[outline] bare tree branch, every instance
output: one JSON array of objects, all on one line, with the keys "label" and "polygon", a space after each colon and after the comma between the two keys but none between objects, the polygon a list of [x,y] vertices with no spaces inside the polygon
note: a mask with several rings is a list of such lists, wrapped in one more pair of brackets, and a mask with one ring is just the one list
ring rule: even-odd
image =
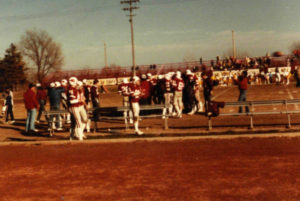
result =
[{"label": "bare tree branch", "polygon": [[37,30],[28,30],[21,38],[20,44],[20,48],[22,53],[35,67],[37,71],[37,79],[40,83],[48,73],[59,70],[63,64],[64,59],[62,53],[60,45],[54,42],[52,38],[50,37],[46,31],[41,30],[35,31]]}]

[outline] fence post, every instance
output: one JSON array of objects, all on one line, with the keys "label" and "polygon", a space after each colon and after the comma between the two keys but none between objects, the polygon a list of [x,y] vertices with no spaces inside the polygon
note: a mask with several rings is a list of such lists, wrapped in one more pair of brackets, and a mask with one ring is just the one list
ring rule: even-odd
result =
[{"label": "fence post", "polygon": [[208,130],[212,130],[212,126],[211,117],[208,117]]},{"label": "fence post", "polygon": [[166,115],[164,115],[165,119],[165,123],[164,128],[166,131],[168,128],[168,116]]},{"label": "fence post", "polygon": [[252,100],[249,104],[250,106],[249,110],[250,114],[250,129],[253,129],[254,128],[253,123],[253,105]]},{"label": "fence post", "polygon": [[250,129],[253,129],[254,128],[253,123],[253,115],[251,113],[250,118]]},{"label": "fence post", "polygon": [[288,123],[287,128],[291,128],[291,120],[289,112],[288,114],[287,100],[284,101],[285,104],[286,112],[288,119]]}]

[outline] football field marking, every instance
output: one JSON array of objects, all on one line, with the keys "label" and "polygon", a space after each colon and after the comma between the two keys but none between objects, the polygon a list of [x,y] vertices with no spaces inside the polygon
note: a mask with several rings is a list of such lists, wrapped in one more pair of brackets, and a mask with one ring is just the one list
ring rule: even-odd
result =
[{"label": "football field marking", "polygon": [[[286,90],[288,94],[290,99],[294,99],[293,95],[292,94],[288,88],[286,88]],[[298,104],[295,104],[295,109],[298,110],[299,110],[299,108]]]},{"label": "football field marking", "polygon": [[211,99],[213,100],[222,95],[231,89],[232,88],[227,88],[227,89],[216,95]]}]

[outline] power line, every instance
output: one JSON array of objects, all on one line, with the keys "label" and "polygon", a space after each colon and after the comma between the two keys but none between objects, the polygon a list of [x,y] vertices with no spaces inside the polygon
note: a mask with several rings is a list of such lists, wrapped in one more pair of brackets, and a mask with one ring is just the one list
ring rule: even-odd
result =
[{"label": "power line", "polygon": [[129,16],[129,20],[131,27],[131,34],[132,50],[132,59],[133,75],[134,77],[136,74],[136,70],[135,57],[134,40],[133,22],[133,16],[136,16],[132,12],[140,7],[135,6],[138,2],[139,4],[139,0],[124,0],[119,3],[124,4],[128,5],[129,6],[122,9],[125,11],[129,11],[129,15],[126,16]]}]

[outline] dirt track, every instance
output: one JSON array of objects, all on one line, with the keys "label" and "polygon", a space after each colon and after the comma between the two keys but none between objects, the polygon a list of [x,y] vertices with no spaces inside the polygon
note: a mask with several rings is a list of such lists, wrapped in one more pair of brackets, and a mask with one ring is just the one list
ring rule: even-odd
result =
[{"label": "dirt track", "polygon": [[41,145],[37,144],[23,145],[1,146],[0,159],[1,168],[0,187],[1,200],[129,200],[246,200],[299,200],[300,192],[300,185],[299,176],[300,138],[254,138],[181,140],[171,141],[136,141],[124,143],[73,143],[57,145]]},{"label": "dirt track", "polygon": [[[181,119],[169,119],[169,131],[162,130],[163,121],[158,119],[152,120],[142,120],[141,126],[147,137],[161,136],[214,135],[215,139],[192,139],[165,141],[148,140],[141,138],[137,142],[133,139],[121,142],[98,142],[68,143],[60,141],[68,138],[68,132],[57,133],[49,139],[45,123],[38,126],[41,131],[40,136],[28,137],[23,134],[25,114],[23,104],[15,104],[15,115],[17,120],[15,125],[0,124],[0,141],[5,142],[0,147],[0,200],[89,200],[209,200],[299,200],[300,194],[298,177],[300,137],[235,138],[229,139],[217,138],[216,134],[220,135],[256,132],[288,132],[300,130],[300,115],[292,115],[292,129],[286,129],[286,116],[260,116],[254,119],[255,130],[248,130],[249,117],[220,117],[213,119],[213,131],[207,131],[207,120],[204,116],[198,115],[191,116],[186,115]],[[251,86],[248,95],[248,100],[262,100],[300,98],[299,90],[292,86],[286,86]],[[122,122],[108,122],[100,123],[98,133],[94,134],[87,134],[89,138],[132,138],[132,130],[125,132]],[[217,88],[214,94],[217,101],[235,101],[238,95],[237,89],[233,88]],[[121,99],[116,98],[116,94],[108,94],[102,97],[102,106],[120,105]],[[8,145],[11,141],[59,140],[60,143],[52,142],[41,143],[36,142]]]}]

